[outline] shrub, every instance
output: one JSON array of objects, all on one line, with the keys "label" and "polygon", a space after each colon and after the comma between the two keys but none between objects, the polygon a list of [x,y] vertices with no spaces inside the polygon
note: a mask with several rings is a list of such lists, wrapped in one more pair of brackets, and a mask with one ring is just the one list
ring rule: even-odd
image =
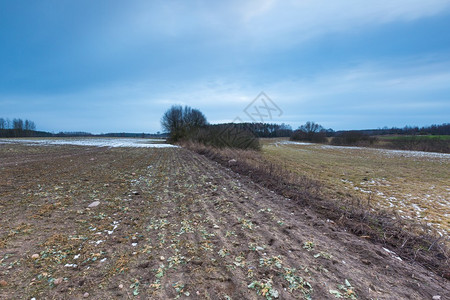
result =
[{"label": "shrub", "polygon": [[450,153],[450,140],[446,140],[441,138],[437,138],[421,137],[413,136],[411,137],[401,137],[394,139],[390,140],[386,145],[386,147],[394,149],[407,150],[422,151],[435,152],[446,153]]},{"label": "shrub", "polygon": [[370,136],[359,131],[345,131],[336,136],[332,139],[331,144],[336,145],[361,145],[359,146],[371,144],[372,145],[376,140],[376,138]]},{"label": "shrub", "polygon": [[236,124],[219,124],[217,125],[209,125],[198,129],[189,134],[186,140],[199,143],[208,146],[212,146],[218,148],[232,148],[243,149],[260,150],[260,144],[258,138],[255,137],[252,132]]}]

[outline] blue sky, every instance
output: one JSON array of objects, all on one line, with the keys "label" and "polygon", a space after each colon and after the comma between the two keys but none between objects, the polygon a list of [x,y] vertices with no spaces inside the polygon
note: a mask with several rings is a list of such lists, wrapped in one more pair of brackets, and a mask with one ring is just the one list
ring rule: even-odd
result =
[{"label": "blue sky", "polygon": [[266,121],[291,124],[294,128],[310,120],[336,130],[415,125],[421,126],[450,121],[450,0],[343,0],[339,1],[299,0],[161,1],[64,0],[20,1],[0,0],[0,117],[32,119],[40,130],[52,131],[127,132],[155,132],[161,130],[160,119],[165,110],[174,104],[188,105],[204,112],[210,122],[229,122],[238,118],[249,121],[243,110],[263,90],[284,113]]}]

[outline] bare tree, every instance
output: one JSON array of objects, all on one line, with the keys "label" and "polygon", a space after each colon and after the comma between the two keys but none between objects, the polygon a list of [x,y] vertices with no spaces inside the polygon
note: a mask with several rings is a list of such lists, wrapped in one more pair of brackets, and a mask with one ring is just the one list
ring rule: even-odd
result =
[{"label": "bare tree", "polygon": [[182,134],[183,124],[183,109],[181,106],[175,105],[165,112],[161,120],[161,124],[163,128],[164,131],[169,133],[172,140],[176,141],[182,137],[183,133]]},{"label": "bare tree", "polygon": [[19,118],[20,119],[15,119],[17,118],[13,119],[13,129],[18,130],[23,130],[24,126],[23,120]]},{"label": "bare tree", "polygon": [[35,124],[34,122],[29,120],[25,120],[24,129],[25,130],[35,130],[36,128]]},{"label": "bare tree", "polygon": [[191,108],[186,106],[184,109],[183,120],[187,131],[190,131],[196,128],[198,128],[206,125],[207,123],[206,117],[204,115],[200,110]]},{"label": "bare tree", "polygon": [[294,132],[291,138],[293,140],[302,140],[314,142],[324,142],[326,139],[326,131],[324,127],[314,122],[308,121],[308,122],[301,126],[295,131]]},{"label": "bare tree", "polygon": [[195,129],[203,126],[207,124],[206,117],[198,110],[187,106],[183,107],[178,105],[174,105],[168,110],[164,114],[161,120],[161,124],[165,132],[169,132],[171,141],[177,141],[187,136],[191,132]]},{"label": "bare tree", "polygon": [[6,120],[2,118],[0,118],[0,129],[6,129]]}]

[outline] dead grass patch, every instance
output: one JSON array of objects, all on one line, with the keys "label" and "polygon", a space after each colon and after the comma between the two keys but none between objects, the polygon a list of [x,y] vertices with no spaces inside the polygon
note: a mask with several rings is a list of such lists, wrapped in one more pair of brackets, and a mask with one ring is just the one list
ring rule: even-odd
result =
[{"label": "dead grass patch", "polygon": [[0,238],[0,248],[5,248],[8,241],[8,240],[20,234],[27,234],[31,233],[32,229],[32,225],[31,224],[21,223],[21,224],[10,230],[4,237]]}]

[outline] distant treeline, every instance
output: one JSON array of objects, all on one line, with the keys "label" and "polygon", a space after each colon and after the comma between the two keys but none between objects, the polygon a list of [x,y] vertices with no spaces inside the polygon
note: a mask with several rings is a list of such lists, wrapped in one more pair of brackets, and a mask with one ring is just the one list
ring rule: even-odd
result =
[{"label": "distant treeline", "polygon": [[15,118],[11,120],[7,118],[0,118],[0,129],[4,129],[25,130],[36,130],[36,126],[34,122],[29,120],[27,120],[23,121],[23,120],[19,118]]},{"label": "distant treeline", "polygon": [[293,131],[290,125],[282,124],[256,123],[226,123],[222,124],[217,124],[225,127],[231,127],[237,130],[244,131],[249,131],[256,137],[266,138],[275,137],[290,137]]},{"label": "distant treeline", "polygon": [[157,132],[156,134],[142,133],[124,133],[126,132],[118,133],[94,134],[87,132],[76,131],[72,132],[63,132],[53,133],[42,131],[37,131],[36,126],[34,122],[29,120],[23,120],[19,118],[15,118],[11,120],[7,118],[0,118],[0,137],[3,138],[28,137],[118,137],[141,138],[166,138],[168,134]]},{"label": "distant treeline", "polygon": [[289,137],[292,133],[292,128],[288,125],[284,124],[252,123],[234,123],[208,124],[206,117],[200,110],[186,106],[174,105],[164,113],[161,122],[162,127],[169,135],[168,141],[178,143],[198,143],[210,146],[222,148],[261,149],[258,138],[265,137]]},{"label": "distant treeline", "polygon": [[[390,128],[385,127],[381,129],[361,130],[357,130],[364,134],[372,136],[379,135],[450,135],[450,123],[445,123],[440,125],[435,124],[430,126],[423,127],[411,126],[406,126],[402,128],[398,128],[394,127]],[[346,131],[337,131],[336,134],[338,134]]]},{"label": "distant treeline", "polygon": [[37,133],[36,126],[34,122],[29,120],[23,120],[19,118],[15,118],[11,120],[7,118],[0,118],[0,137],[29,137],[33,136]]},{"label": "distant treeline", "polygon": [[308,122],[294,131],[290,139],[296,141],[303,141],[317,143],[326,143],[334,145],[357,146],[408,150],[450,153],[450,139],[444,137],[450,134],[450,124],[434,125],[427,127],[411,127],[369,130],[333,131],[324,129],[321,125],[313,122]]}]

